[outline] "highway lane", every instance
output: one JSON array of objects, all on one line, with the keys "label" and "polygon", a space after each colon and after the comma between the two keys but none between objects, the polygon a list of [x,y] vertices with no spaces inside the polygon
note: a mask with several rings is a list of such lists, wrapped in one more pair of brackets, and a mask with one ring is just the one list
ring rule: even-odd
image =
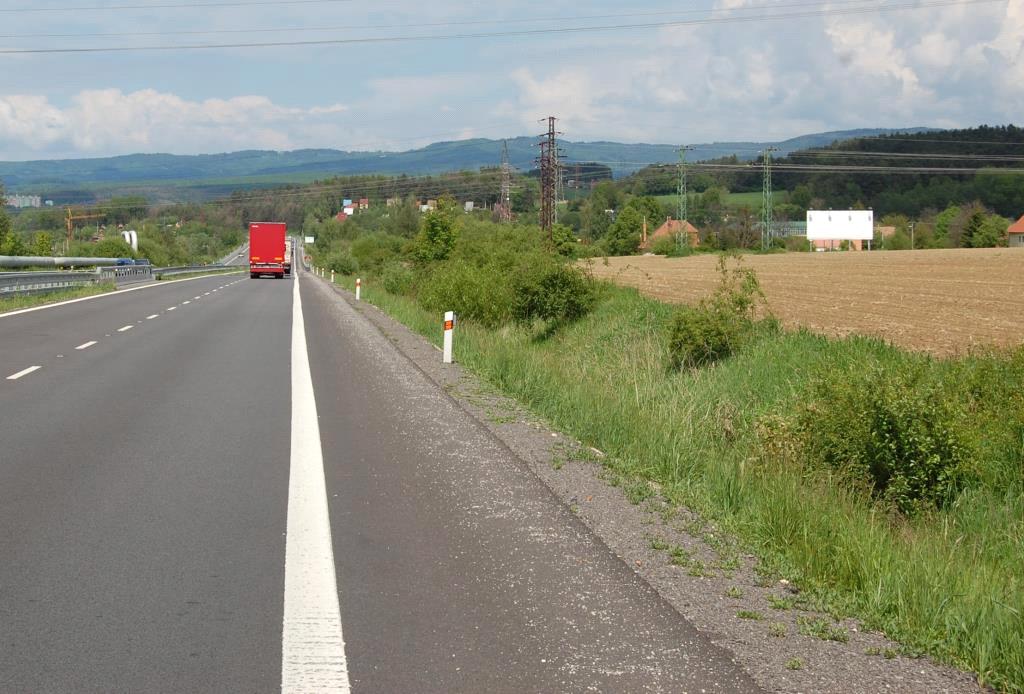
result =
[{"label": "highway lane", "polygon": [[[27,352],[45,367],[16,381],[0,380],[0,592],[0,691],[168,691],[274,691],[279,685],[289,443],[289,355],[292,283],[223,277],[191,281],[0,319],[0,350],[6,367],[15,353],[20,367]],[[80,352],[73,348],[92,338],[100,342]]]},{"label": "highway lane", "polygon": [[197,305],[242,282],[250,281],[246,275],[227,274],[216,276],[162,282],[34,310],[0,315],[0,381],[20,370],[35,365],[47,368],[59,358],[66,358],[74,353],[78,347],[90,342],[96,343],[77,351],[101,351],[108,348],[110,339],[123,334],[117,332],[128,325],[136,326],[174,316],[175,312],[193,304]]}]

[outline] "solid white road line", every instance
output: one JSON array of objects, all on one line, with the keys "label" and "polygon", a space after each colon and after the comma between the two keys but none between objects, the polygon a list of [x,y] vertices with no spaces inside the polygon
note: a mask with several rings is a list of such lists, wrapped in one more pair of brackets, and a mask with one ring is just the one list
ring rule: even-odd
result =
[{"label": "solid white road line", "polygon": [[98,343],[96,342],[98,341],[90,341],[77,346],[75,349],[80,351],[88,348]]},{"label": "solid white road line", "polygon": [[147,316],[146,320],[152,320],[160,316],[158,315],[160,314],[153,314],[149,316]]},{"label": "solid white road line", "polygon": [[118,332],[125,332],[133,328],[135,326],[131,325],[127,325],[118,329]]},{"label": "solid white road line", "polygon": [[291,381],[292,395],[290,469],[288,500],[282,657],[282,693],[303,692],[350,692],[333,555],[320,434],[304,329],[299,283],[295,283],[293,294],[293,321],[291,355]]},{"label": "solid white road line", "polygon": [[43,367],[36,365],[36,366],[32,366],[18,372],[7,377],[7,380],[17,380]]}]

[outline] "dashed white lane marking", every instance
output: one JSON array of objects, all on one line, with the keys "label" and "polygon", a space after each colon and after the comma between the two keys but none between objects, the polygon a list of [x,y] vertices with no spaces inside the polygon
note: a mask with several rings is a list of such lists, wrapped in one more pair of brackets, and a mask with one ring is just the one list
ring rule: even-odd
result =
[{"label": "dashed white lane marking", "polygon": [[183,302],[182,305],[187,305],[191,303],[191,301],[187,300]]},{"label": "dashed white lane marking", "polygon": [[170,311],[176,310],[177,306],[171,306],[173,307],[169,307],[165,310]]},{"label": "dashed white lane marking", "polygon": [[98,343],[96,342],[98,341],[90,341],[77,346],[75,349],[80,351],[88,348]]},{"label": "dashed white lane marking", "polygon": [[210,292],[206,292],[202,295],[204,296],[208,296],[212,293]]},{"label": "dashed white lane marking", "polygon": [[193,300],[198,300],[202,297],[197,295],[198,296],[193,297]]},{"label": "dashed white lane marking", "polygon": [[292,394],[290,468],[287,521],[281,693],[306,692],[350,692],[333,555],[320,434],[306,342],[299,285],[296,281],[293,293],[293,321],[291,354],[291,382]]},{"label": "dashed white lane marking", "polygon": [[27,313],[51,309],[70,304],[82,302],[102,299],[124,293],[169,286],[176,283],[196,281],[209,278],[206,276],[194,277],[176,280],[167,280],[150,284],[146,284],[96,295],[85,297],[39,306],[0,313],[0,319],[7,318]]},{"label": "dashed white lane marking", "polygon": [[127,325],[118,329],[118,332],[125,332],[133,328],[135,326],[131,325]]},{"label": "dashed white lane marking", "polygon": [[152,320],[159,317],[159,314],[153,314],[149,316],[147,316],[146,320]]},{"label": "dashed white lane marking", "polygon": [[41,366],[35,365],[22,370],[7,377],[7,380],[17,380],[29,374],[42,368]]}]

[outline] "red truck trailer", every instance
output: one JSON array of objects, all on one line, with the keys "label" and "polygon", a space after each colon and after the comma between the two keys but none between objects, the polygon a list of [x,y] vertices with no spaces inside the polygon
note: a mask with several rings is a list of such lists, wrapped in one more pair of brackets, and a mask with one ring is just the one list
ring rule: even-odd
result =
[{"label": "red truck trailer", "polygon": [[286,258],[290,262],[290,255],[286,251],[287,240],[286,236],[287,224],[279,222],[252,222],[249,226],[249,233],[250,277],[254,279],[266,275],[270,275],[276,278],[283,278],[290,269],[286,264]]}]

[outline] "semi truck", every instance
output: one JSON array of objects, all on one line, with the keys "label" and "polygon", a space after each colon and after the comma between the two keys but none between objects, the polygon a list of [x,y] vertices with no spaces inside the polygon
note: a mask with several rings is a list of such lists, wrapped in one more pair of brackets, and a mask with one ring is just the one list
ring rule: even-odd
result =
[{"label": "semi truck", "polygon": [[282,278],[291,271],[291,255],[288,240],[286,235],[287,227],[286,223],[280,222],[252,222],[249,226],[250,244],[249,242],[250,278],[255,279],[267,275],[277,278]]}]

